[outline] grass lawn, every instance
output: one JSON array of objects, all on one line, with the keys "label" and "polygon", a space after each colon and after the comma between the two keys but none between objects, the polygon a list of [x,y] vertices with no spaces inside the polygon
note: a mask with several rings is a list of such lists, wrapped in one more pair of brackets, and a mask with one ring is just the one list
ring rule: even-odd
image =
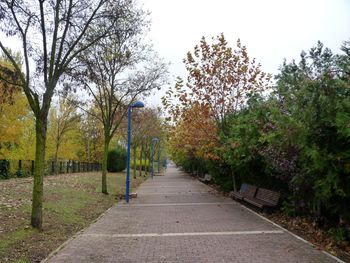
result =
[{"label": "grass lawn", "polygon": [[[32,188],[33,183],[32,178],[14,179],[0,181],[0,262],[38,262],[44,258],[66,240],[77,232],[90,224],[100,215],[110,207],[117,202],[116,195],[120,195],[124,193],[125,185],[125,173],[120,173],[108,174],[108,187],[109,195],[105,195],[101,193],[101,173],[93,172],[89,173],[68,174],[44,177],[43,231],[40,232],[30,227],[31,202]],[[144,181],[146,177],[137,177],[137,179],[131,179],[131,191]]]}]

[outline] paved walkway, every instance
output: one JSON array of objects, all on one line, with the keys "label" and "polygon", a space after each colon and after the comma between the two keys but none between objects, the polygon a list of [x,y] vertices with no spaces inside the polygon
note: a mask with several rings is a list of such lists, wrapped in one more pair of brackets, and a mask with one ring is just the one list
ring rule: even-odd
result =
[{"label": "paved walkway", "polygon": [[138,190],[138,197],[132,200],[129,205],[119,204],[110,209],[105,215],[75,238],[66,244],[64,248],[48,260],[48,262],[216,262],[315,262],[337,262],[334,258],[314,248],[275,225],[262,218],[228,198],[223,197],[212,189],[178,170],[171,165],[164,176],[158,176],[143,183]]}]

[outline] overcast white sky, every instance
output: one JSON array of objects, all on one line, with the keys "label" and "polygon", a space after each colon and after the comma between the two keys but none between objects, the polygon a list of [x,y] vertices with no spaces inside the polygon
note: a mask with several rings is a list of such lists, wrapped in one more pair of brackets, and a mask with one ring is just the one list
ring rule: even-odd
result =
[{"label": "overcast white sky", "polygon": [[[186,77],[186,72],[182,61],[188,51],[192,51],[195,45],[199,43],[203,35],[209,40],[223,32],[230,46],[234,47],[237,39],[241,39],[242,44],[247,46],[249,57],[254,57],[262,64],[263,70],[269,73],[276,74],[284,58],[288,60],[299,59],[299,55],[302,50],[308,50],[320,40],[337,54],[343,41],[350,40],[350,0],[138,0],[144,9],[151,12],[150,17],[152,21],[151,30],[148,35],[153,44],[154,48],[165,61],[170,63],[170,84],[164,87],[163,91],[146,100],[148,105],[156,106],[161,104],[160,98],[168,87],[174,85],[176,76]],[[11,41],[11,47],[16,49],[19,43]]]},{"label": "overcast white sky", "polygon": [[[350,40],[350,0],[170,0],[139,0],[146,10],[151,12],[152,25],[149,37],[153,43],[155,49],[164,60],[170,62],[171,86],[176,76],[184,77],[186,73],[182,61],[188,51],[192,51],[194,46],[199,43],[201,37],[205,36],[208,40],[223,32],[230,45],[234,48],[237,38],[241,39],[242,44],[247,46],[248,54],[262,64],[264,70],[275,75],[284,58],[288,60],[299,59],[300,50],[309,50],[319,40],[336,53],[344,40]],[[152,97],[150,102],[155,105],[160,103],[160,96]]]}]

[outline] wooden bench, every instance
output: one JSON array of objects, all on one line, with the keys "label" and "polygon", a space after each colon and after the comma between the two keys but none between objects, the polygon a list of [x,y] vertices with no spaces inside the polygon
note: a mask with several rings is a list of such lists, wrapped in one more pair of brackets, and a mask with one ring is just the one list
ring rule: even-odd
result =
[{"label": "wooden bench", "polygon": [[254,198],[255,195],[257,190],[257,187],[249,184],[243,183],[241,186],[240,190],[237,192],[233,192],[232,195],[235,199],[242,200],[244,199],[244,197],[250,198]]},{"label": "wooden bench", "polygon": [[280,193],[276,192],[266,189],[262,188],[258,188],[254,197],[248,196],[243,197],[243,201],[247,202],[253,205],[262,209],[266,208],[270,208],[278,206],[279,199],[280,197]]}]

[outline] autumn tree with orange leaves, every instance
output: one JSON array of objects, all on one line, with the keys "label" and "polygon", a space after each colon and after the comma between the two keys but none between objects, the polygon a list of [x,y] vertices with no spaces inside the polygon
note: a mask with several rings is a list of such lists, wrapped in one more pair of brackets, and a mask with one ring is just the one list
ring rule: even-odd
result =
[{"label": "autumn tree with orange leaves", "polygon": [[218,157],[213,150],[218,144],[217,127],[215,122],[210,118],[208,118],[209,112],[209,108],[195,102],[190,108],[184,110],[182,118],[176,123],[176,127],[173,127],[171,134],[171,139],[170,143],[172,152],[173,155],[182,154],[188,155],[192,157],[197,157],[205,159],[218,159]]},{"label": "autumn tree with orange leaves", "polygon": [[188,75],[185,81],[179,77],[174,88],[169,89],[163,99],[163,104],[175,126],[172,135],[171,141],[173,155],[178,151],[199,158],[216,160],[220,159],[220,152],[221,144],[219,134],[226,134],[227,125],[226,120],[229,115],[233,115],[245,107],[248,99],[257,94],[261,94],[269,88],[271,75],[262,72],[260,64],[256,63],[255,59],[250,59],[246,47],[242,45],[238,38],[235,49],[230,48],[224,36],[225,35],[221,34],[213,39],[211,44],[203,37],[198,45],[196,45],[193,52],[188,52],[184,62]]}]

